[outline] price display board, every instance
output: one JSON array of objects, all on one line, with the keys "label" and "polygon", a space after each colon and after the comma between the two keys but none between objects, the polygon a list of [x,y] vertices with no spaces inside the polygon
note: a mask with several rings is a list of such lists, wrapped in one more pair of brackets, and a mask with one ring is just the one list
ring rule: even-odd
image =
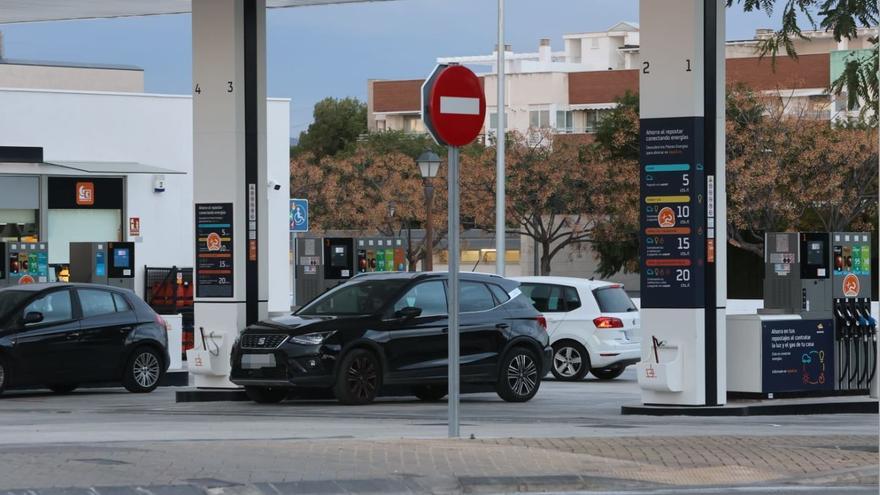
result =
[{"label": "price display board", "polygon": [[233,203],[198,203],[196,207],[195,215],[196,225],[196,298],[229,298],[234,297],[233,276],[234,272],[233,239]]},{"label": "price display board", "polygon": [[703,117],[679,117],[645,119],[641,120],[641,219],[640,246],[642,307],[661,308],[697,308],[705,306],[704,286],[707,254],[706,198],[706,178],[703,161]]}]

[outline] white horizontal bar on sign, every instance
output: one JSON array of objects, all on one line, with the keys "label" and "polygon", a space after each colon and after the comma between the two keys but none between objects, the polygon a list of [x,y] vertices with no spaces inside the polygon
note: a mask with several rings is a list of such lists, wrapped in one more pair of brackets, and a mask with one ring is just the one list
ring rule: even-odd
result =
[{"label": "white horizontal bar on sign", "polygon": [[440,113],[445,114],[479,115],[479,98],[455,97],[440,96]]}]

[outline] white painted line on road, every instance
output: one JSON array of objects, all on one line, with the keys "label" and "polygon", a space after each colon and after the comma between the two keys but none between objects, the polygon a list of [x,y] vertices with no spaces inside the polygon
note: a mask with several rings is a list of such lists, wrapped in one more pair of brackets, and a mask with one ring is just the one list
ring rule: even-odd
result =
[{"label": "white painted line on road", "polygon": [[628,491],[574,491],[552,492],[556,495],[690,495],[733,495],[737,494],[750,495],[774,495],[791,493],[796,494],[810,494],[847,493],[864,494],[871,493],[871,486],[795,486],[773,485],[762,486],[751,485],[749,486],[721,486],[690,488],[677,487]]},{"label": "white painted line on road", "polygon": [[440,113],[447,114],[475,115],[479,115],[479,98],[454,97],[442,96],[440,98]]}]

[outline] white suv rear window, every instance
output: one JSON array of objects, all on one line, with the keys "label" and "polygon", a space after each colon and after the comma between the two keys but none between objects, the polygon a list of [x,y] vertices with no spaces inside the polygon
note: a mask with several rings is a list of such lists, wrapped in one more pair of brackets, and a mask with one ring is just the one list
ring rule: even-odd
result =
[{"label": "white suv rear window", "polygon": [[598,288],[593,291],[601,313],[620,313],[636,311],[637,309],[630,298],[621,286],[607,286],[609,287]]}]

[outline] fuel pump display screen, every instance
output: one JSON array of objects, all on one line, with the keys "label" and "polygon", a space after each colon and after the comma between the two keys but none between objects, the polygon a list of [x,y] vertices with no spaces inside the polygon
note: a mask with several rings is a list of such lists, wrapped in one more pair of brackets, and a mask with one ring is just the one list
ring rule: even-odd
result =
[{"label": "fuel pump display screen", "polygon": [[[829,239],[827,233],[801,233],[800,251],[801,257],[801,279],[824,279],[829,277],[830,273]],[[848,263],[847,257],[851,260],[851,255],[844,251],[841,257],[843,263]]]},{"label": "fuel pump display screen", "polygon": [[641,119],[641,157],[640,246],[642,307],[658,308],[704,307],[705,263],[714,261],[714,225],[706,226],[706,218],[714,219],[714,197],[707,197],[706,176],[703,161],[702,117]]},{"label": "fuel pump display screen", "polygon": [[348,266],[347,251],[345,246],[334,246],[331,256],[331,266],[338,268],[345,268]]},{"label": "fuel pump display screen", "polygon": [[113,264],[114,268],[130,268],[130,253],[129,249],[125,248],[117,248],[113,250]]},{"label": "fuel pump display screen", "polygon": [[821,242],[810,242],[808,245],[807,259],[807,263],[813,265],[818,265],[823,264],[824,250]]}]

